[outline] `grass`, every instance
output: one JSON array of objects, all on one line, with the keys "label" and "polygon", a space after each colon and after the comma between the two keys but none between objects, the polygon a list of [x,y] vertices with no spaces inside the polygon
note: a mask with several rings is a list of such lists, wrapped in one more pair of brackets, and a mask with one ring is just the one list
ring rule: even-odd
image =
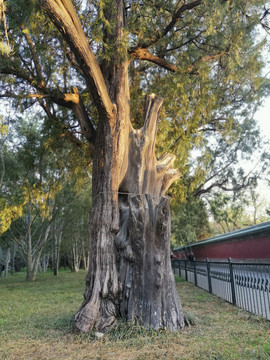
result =
[{"label": "grass", "polygon": [[138,326],[119,322],[113,330],[102,338],[97,340],[93,334],[80,335],[72,333],[72,326],[74,313],[81,304],[84,287],[85,272],[73,273],[63,272],[56,278],[51,273],[39,275],[35,283],[25,283],[23,273],[4,279],[0,278],[0,360],[65,360],[112,360],[152,360],[157,359],[180,360],[190,360],[194,359],[203,360],[270,360],[270,323],[263,319],[236,308],[220,299],[205,292],[177,278],[177,285],[184,309],[188,318],[193,325],[185,329],[181,334],[171,333],[167,331],[147,331]]}]

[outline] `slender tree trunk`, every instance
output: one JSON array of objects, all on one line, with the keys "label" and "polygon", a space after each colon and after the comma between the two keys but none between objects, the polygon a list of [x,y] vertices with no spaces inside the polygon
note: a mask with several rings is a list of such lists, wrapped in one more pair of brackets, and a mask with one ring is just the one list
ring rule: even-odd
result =
[{"label": "slender tree trunk", "polygon": [[40,251],[35,257],[33,260],[32,267],[30,275],[30,277],[29,281],[35,281],[38,269],[39,263],[40,265],[40,261],[41,253],[43,251]]},{"label": "slender tree trunk", "polygon": [[15,244],[13,244],[12,252],[11,261],[11,274],[13,275],[15,272],[15,265],[16,257],[17,249],[17,245]]},{"label": "slender tree trunk", "polygon": [[11,258],[10,248],[9,247],[6,251],[5,258],[5,263],[4,276],[6,279],[8,275],[9,265]]},{"label": "slender tree trunk", "polygon": [[74,272],[78,272],[80,268],[81,252],[80,245],[79,247],[78,235],[76,235],[73,240],[73,242],[71,248],[71,270]]},{"label": "slender tree trunk", "polygon": [[34,279],[32,271],[33,264],[32,251],[32,241],[31,226],[30,224],[31,220],[31,216],[29,213],[27,216],[27,226],[28,230],[27,239],[27,268],[26,281],[33,281]]},{"label": "slender tree trunk", "polygon": [[54,236],[52,239],[52,259],[54,276],[58,276],[59,271],[60,255],[60,250],[62,239],[62,225],[64,224],[57,224],[56,222],[54,232]]},{"label": "slender tree trunk", "polygon": [[41,255],[48,238],[50,231],[50,224],[46,224],[46,225],[45,229],[41,229],[44,231],[40,234],[40,237],[37,244],[33,248],[32,243],[31,230],[29,227],[28,236],[27,259],[27,273],[26,280],[29,281],[34,281],[37,273]]},{"label": "slender tree trunk", "polygon": [[47,255],[43,255],[40,260],[39,263],[38,267],[38,271],[44,273],[47,271],[50,259],[50,255],[48,253]]},{"label": "slender tree trunk", "polygon": [[86,246],[84,241],[82,241],[82,258],[83,266],[84,270],[87,270],[89,266],[89,254],[88,247]]}]

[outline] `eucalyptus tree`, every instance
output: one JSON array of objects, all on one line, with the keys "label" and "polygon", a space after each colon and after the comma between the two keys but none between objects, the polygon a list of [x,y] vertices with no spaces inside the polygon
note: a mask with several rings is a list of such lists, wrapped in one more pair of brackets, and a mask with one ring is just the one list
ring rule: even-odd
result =
[{"label": "eucalyptus tree", "polygon": [[[90,263],[83,303],[76,315],[75,326],[78,331],[86,332],[93,328],[104,331],[111,327],[118,316],[156,329],[163,328],[179,330],[184,326],[185,320],[170,268],[170,226],[169,201],[165,194],[171,184],[183,173],[183,182],[179,181],[178,193],[185,194],[188,182],[193,190],[210,177],[207,171],[212,164],[211,140],[228,148],[239,141],[243,119],[247,118],[263,92],[264,85],[260,73],[262,65],[260,54],[262,43],[255,43],[256,27],[261,22],[267,27],[265,1],[259,0],[216,1],[204,0],[185,1],[95,0],[84,1],[58,0],[25,1],[7,0],[2,37],[3,41],[0,70],[1,76],[1,96],[14,99],[14,106],[28,106],[35,102],[42,107],[50,123],[62,129],[62,135],[89,154],[88,162],[92,162],[92,208],[90,226]],[[199,149],[203,154],[195,169],[190,162],[192,149]],[[163,120],[160,124],[161,132],[157,137],[158,117]],[[161,96],[165,98],[166,112],[162,106],[163,100]],[[222,166],[215,176],[223,173]]]},{"label": "eucalyptus tree", "polygon": [[81,188],[74,191],[74,189],[70,189],[70,197],[69,201],[65,206],[63,210],[63,220],[62,241],[62,245],[61,249],[62,255],[68,259],[69,266],[71,270],[77,272],[82,266],[86,271],[88,267],[89,251],[88,231],[89,211],[91,207],[91,182],[86,180],[81,184]]},{"label": "eucalyptus tree", "polygon": [[[0,241],[13,249],[11,258],[15,256],[14,251],[17,246],[26,265],[27,273],[26,278],[29,282],[35,280],[38,269],[46,270],[50,257],[53,263],[54,275],[58,274],[59,261],[63,222],[63,210],[67,205],[71,198],[77,196],[75,190],[79,191],[84,177],[85,169],[81,170],[81,164],[78,160],[74,161],[73,156],[76,152],[64,139],[60,140],[61,147],[54,138],[54,134],[41,121],[26,120],[22,116],[18,116],[17,123],[9,132],[3,152],[3,162],[5,170],[2,179],[2,184],[0,192]],[[51,251],[48,251],[48,243],[51,239]]]}]

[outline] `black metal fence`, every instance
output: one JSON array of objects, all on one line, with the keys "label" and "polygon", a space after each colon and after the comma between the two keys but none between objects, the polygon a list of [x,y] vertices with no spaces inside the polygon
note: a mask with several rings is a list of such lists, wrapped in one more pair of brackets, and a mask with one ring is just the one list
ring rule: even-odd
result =
[{"label": "black metal fence", "polygon": [[270,263],[246,263],[235,262],[230,260],[222,262],[216,261],[193,261],[179,260],[173,259],[172,264],[173,272],[186,280],[203,289],[218,296],[231,303],[252,313],[263,317],[270,321]]}]

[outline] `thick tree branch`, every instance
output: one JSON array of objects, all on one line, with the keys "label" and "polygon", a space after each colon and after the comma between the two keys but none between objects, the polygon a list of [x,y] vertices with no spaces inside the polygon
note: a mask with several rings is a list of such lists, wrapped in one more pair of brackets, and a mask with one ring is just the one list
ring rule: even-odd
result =
[{"label": "thick tree branch", "polygon": [[202,57],[197,60],[191,65],[187,68],[187,72],[190,73],[194,72],[195,68],[201,63],[207,62],[212,60],[216,60],[220,58],[221,56],[227,54],[223,51],[220,52],[216,54],[208,55]]},{"label": "thick tree branch", "polygon": [[86,109],[82,100],[79,96],[78,89],[74,87],[74,95],[78,94],[78,102],[74,103],[73,104],[73,111],[80,124],[83,134],[90,144],[93,144],[96,138],[96,131],[91,121],[88,116]]},{"label": "thick tree branch", "polygon": [[101,117],[104,118],[113,120],[115,117],[115,107],[110,100],[103,76],[94,54],[91,49],[85,35],[78,17],[71,1],[69,0],[41,0],[41,4],[55,25],[61,33],[71,48],[83,73],[92,97]]},{"label": "thick tree branch", "polygon": [[[136,49],[131,49],[129,53],[134,59],[145,60],[154,63],[159,66],[172,72],[176,72],[180,70],[184,70],[180,67],[182,66],[177,66],[165,60],[164,59],[152,54],[146,49],[142,48],[138,48]],[[201,63],[210,61],[215,60],[219,58],[223,55],[225,55],[225,54],[222,50],[222,52],[215,54],[204,56],[195,61],[195,62],[186,68],[187,73],[192,74],[195,72],[196,67]]]},{"label": "thick tree branch", "polygon": [[130,53],[130,54],[134,59],[145,60],[149,61],[158,65],[172,72],[176,72],[178,68],[178,67],[172,64],[161,58],[150,53],[149,52],[149,51],[143,48],[139,48],[132,50],[131,48]]}]

